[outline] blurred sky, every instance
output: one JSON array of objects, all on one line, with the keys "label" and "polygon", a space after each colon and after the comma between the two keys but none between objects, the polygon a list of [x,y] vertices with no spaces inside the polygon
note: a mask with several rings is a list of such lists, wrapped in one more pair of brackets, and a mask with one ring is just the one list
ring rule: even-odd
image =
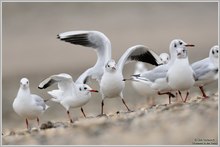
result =
[{"label": "blurred sky", "polygon": [[[110,40],[112,44],[112,57],[117,61],[126,49],[134,45],[141,44],[146,45],[158,53],[164,52],[168,52],[169,45],[172,40],[179,38],[188,43],[195,44],[195,48],[189,50],[189,57],[190,63],[207,57],[211,47],[218,44],[218,2],[131,2],[73,2],[4,2],[2,6],[2,72],[3,100],[3,115],[12,110],[12,103],[18,91],[20,79],[25,76],[28,77],[32,86],[31,91],[38,92],[36,88],[40,81],[52,74],[57,74],[63,72],[70,73],[75,80],[83,71],[95,64],[97,58],[95,52],[91,49],[63,42],[56,38],[57,34],[62,32],[76,30],[95,30],[103,32]],[[125,71],[129,70],[132,64],[126,66]]]}]

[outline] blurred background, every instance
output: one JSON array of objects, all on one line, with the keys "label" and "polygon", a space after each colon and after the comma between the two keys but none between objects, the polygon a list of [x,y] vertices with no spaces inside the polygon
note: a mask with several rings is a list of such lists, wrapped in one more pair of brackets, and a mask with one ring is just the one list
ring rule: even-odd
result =
[{"label": "blurred background", "polygon": [[[2,102],[2,116],[3,130],[13,130],[17,128],[25,128],[25,121],[17,115],[13,110],[12,105],[13,101],[17,94],[19,87],[19,82],[21,78],[26,77],[30,80],[30,87],[32,92],[41,96],[45,99],[51,98],[46,92],[57,87],[55,85],[45,90],[41,90],[37,88],[40,82],[44,79],[54,74],[65,73],[72,75],[75,80],[88,68],[94,65],[97,58],[96,54],[92,49],[63,42],[56,38],[57,33],[75,30],[96,30],[104,33],[110,40],[112,44],[112,57],[117,60],[119,59],[126,49],[134,45],[141,44],[145,45],[152,49],[157,53],[168,52],[169,45],[172,40],[179,38],[188,43],[195,44],[194,48],[189,50],[189,59],[190,63],[200,60],[207,57],[211,47],[218,44],[218,2],[212,2],[134,2],[85,2],[81,3],[77,2],[34,2],[30,3],[26,2],[4,2],[2,5]],[[63,121],[67,121],[65,109],[58,104],[49,101],[50,108],[40,119],[41,123],[48,120]],[[124,91],[125,100],[132,110],[141,107],[146,106],[146,99],[139,96],[128,82]],[[83,107],[85,112],[89,116],[95,116],[100,113],[101,101],[101,94],[93,94],[91,100]],[[105,100],[104,113],[114,113],[117,111],[127,111],[120,99],[113,99]],[[127,77],[134,72],[134,63],[125,65],[124,76]],[[71,109],[71,114],[74,118],[83,117],[79,109]],[[206,87],[210,93],[217,91],[217,82]],[[92,80],[89,84],[92,88],[100,90],[96,82]],[[158,96],[157,100],[161,103],[166,103],[169,101]],[[192,88],[191,96],[199,90]],[[35,121],[31,121],[35,127],[37,125]]]}]

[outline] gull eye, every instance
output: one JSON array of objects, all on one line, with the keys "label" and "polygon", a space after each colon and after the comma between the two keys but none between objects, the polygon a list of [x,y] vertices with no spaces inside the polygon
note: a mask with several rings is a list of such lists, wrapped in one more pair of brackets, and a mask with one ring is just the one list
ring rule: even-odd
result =
[{"label": "gull eye", "polygon": [[79,90],[81,91],[82,90],[80,86]]},{"label": "gull eye", "polygon": [[27,81],[26,83],[28,84],[30,82]]},{"label": "gull eye", "polygon": [[84,90],[88,89],[86,88],[88,87],[84,87]]},{"label": "gull eye", "polygon": [[214,50],[212,50],[212,54],[214,55]]},{"label": "gull eye", "polygon": [[183,44],[180,40],[179,44],[182,45]]},{"label": "gull eye", "polygon": [[177,46],[175,43],[174,45],[175,49]]},{"label": "gull eye", "polygon": [[218,50],[215,51],[218,53]]}]

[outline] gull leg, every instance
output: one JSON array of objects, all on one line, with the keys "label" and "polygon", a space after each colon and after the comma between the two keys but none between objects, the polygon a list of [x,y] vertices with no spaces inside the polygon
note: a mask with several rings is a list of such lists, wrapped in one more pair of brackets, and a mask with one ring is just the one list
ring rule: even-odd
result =
[{"label": "gull leg", "polygon": [[187,91],[186,97],[184,101],[185,103],[187,99],[189,94],[189,91]]},{"label": "gull leg", "polygon": [[71,124],[72,122],[73,124],[73,120],[71,119],[69,110],[67,110],[67,114],[69,118]]},{"label": "gull leg", "polygon": [[122,101],[123,103],[126,107],[129,112],[131,111],[126,104],[123,98],[122,97]]},{"label": "gull leg", "polygon": [[28,125],[29,127],[28,123],[28,119],[26,117],[26,126],[28,130]]},{"label": "gull leg", "polygon": [[181,92],[178,90],[180,96],[183,102],[185,101],[183,100]]},{"label": "gull leg", "polygon": [[81,111],[83,114],[86,119],[86,116],[82,107],[81,106]]},{"label": "gull leg", "polygon": [[101,106],[101,114],[98,116],[103,116],[103,111],[104,103],[104,99],[102,99]]},{"label": "gull leg", "polygon": [[171,104],[171,96],[169,94],[169,104]]},{"label": "gull leg", "polygon": [[171,97],[175,97],[175,95],[174,95],[170,92],[162,92],[164,93],[158,92],[158,95],[162,95],[167,94],[169,97],[169,104],[171,104]]},{"label": "gull leg", "polygon": [[208,98],[208,97],[205,93],[204,88],[203,90],[203,86],[199,86],[200,89],[203,95],[204,99]]},{"label": "gull leg", "polygon": [[37,116],[37,122],[39,128],[39,118]]}]

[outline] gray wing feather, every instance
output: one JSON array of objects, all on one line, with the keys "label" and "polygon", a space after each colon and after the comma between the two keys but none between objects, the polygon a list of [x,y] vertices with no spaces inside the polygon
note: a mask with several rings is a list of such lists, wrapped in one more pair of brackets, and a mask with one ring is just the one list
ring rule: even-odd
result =
[{"label": "gray wing feather", "polygon": [[33,94],[32,93],[32,97],[33,97],[35,102],[37,106],[39,106],[43,107],[43,110],[46,110],[46,105],[44,101],[40,96]]}]

